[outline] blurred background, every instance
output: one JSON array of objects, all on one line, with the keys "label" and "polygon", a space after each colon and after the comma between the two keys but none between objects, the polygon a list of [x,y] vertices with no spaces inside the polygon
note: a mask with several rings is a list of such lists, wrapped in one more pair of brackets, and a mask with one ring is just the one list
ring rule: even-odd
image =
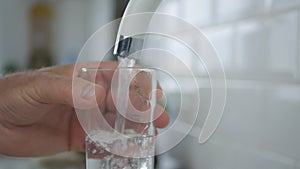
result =
[{"label": "blurred background", "polygon": [[[157,168],[168,169],[190,168],[195,169],[230,169],[234,168],[245,169],[261,168],[268,169],[300,169],[300,54],[300,0],[165,0],[157,11],[180,17],[186,20],[202,30],[216,48],[223,63],[227,79],[227,100],[223,119],[215,134],[207,143],[202,145],[198,143],[198,136],[210,104],[210,94],[209,81],[204,70],[199,78],[199,91],[201,96],[200,113],[196,123],[189,136],[175,148],[157,158]],[[87,39],[100,27],[121,16],[126,5],[127,0],[0,0],[0,66],[1,74],[40,67],[74,62],[81,48]],[[17,168],[84,168],[82,155],[66,153],[58,156],[40,159],[19,159],[0,157],[0,169]],[[168,45],[175,52],[184,56],[188,66],[198,69],[202,66],[191,59],[185,51],[175,47]],[[166,88],[169,93],[168,109],[171,110],[178,105],[178,100],[172,100],[172,96],[176,96],[178,91]],[[173,120],[177,117],[171,112],[171,117]],[[189,107],[184,107],[184,111],[189,111]],[[190,91],[186,91],[187,97]]]},{"label": "blurred background", "polygon": [[3,73],[13,70],[22,70],[30,68],[38,68],[38,67],[65,63],[70,62],[74,62],[80,50],[87,39],[98,29],[102,26],[115,19],[121,17],[125,6],[127,4],[126,0],[90,0],[86,1],[76,0],[64,0],[60,1],[52,0],[0,0],[0,34],[1,40],[0,44],[1,58],[1,64],[0,68]]}]

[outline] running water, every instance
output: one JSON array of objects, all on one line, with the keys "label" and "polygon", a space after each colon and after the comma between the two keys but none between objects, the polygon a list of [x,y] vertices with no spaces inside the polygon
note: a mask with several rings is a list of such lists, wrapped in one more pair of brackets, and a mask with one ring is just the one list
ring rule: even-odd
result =
[{"label": "running water", "polygon": [[[115,124],[115,132],[109,132],[100,130],[91,132],[86,138],[87,164],[87,169],[154,169],[154,161],[155,139],[153,135],[149,135],[138,133],[136,133],[131,130],[125,129],[126,119],[124,116],[119,113],[117,113]],[[135,73],[132,69],[125,69],[119,72],[118,82],[122,85],[118,85],[117,106],[122,110],[126,110],[128,102],[129,96],[129,92],[128,88],[131,80]],[[133,67],[135,64],[135,59],[125,58],[118,57],[120,67]],[[122,133],[127,136],[118,135]],[[113,154],[115,152],[119,155]]]},{"label": "running water", "polygon": [[[133,74],[132,70],[128,69],[129,70],[124,69],[119,71],[118,83],[119,83],[118,87],[117,100],[117,104],[116,106],[125,110],[127,109],[127,107],[129,96],[129,92],[128,88],[130,84],[132,74]],[[118,56],[119,66],[119,67],[123,68],[132,67],[135,65],[136,61],[134,58],[125,57],[125,58]],[[120,133],[124,133],[125,123],[126,119],[119,113],[117,113],[115,125],[115,130]]]},{"label": "running water", "polygon": [[120,57],[118,55],[118,60],[120,67],[133,67],[135,65],[136,61],[136,59],[134,58],[124,57],[126,58]]}]

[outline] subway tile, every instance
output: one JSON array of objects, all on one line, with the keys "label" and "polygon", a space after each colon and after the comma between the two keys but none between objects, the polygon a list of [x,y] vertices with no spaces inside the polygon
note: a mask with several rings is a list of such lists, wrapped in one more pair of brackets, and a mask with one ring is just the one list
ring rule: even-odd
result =
[{"label": "subway tile", "polygon": [[300,8],[300,0],[273,0],[272,7],[274,9],[279,9],[294,8]]},{"label": "subway tile", "polygon": [[297,74],[297,69],[298,63],[297,65],[298,57],[297,59],[298,41],[297,37],[298,31],[298,12],[291,12],[278,17],[271,20],[270,26],[271,30],[269,36],[269,41],[268,63],[269,68],[272,72],[277,73],[282,75],[294,76]]},{"label": "subway tile", "polygon": [[[206,74],[203,64],[198,56],[189,48],[182,42],[176,39],[171,38],[166,36],[156,35],[152,35],[147,38],[145,48],[150,50],[145,51],[139,61],[140,64],[145,65],[149,65],[161,68],[170,72],[174,75],[184,76],[191,77],[191,72],[193,72],[195,76],[205,76]],[[193,44],[193,34],[187,30],[187,35],[183,34],[182,36],[186,36],[187,39]]]},{"label": "subway tile", "polygon": [[214,21],[217,22],[222,22],[235,19],[239,19],[244,17],[253,15],[259,13],[261,13],[264,9],[264,1],[262,0],[214,0]]},{"label": "subway tile", "polygon": [[176,16],[182,18],[188,22],[198,26],[208,25],[211,21],[212,12],[211,8],[211,4],[212,4],[210,0],[191,0],[177,1],[171,0],[169,1],[163,1],[158,10],[160,12]]},{"label": "subway tile", "polygon": [[229,26],[222,26],[214,28],[208,29],[204,29],[203,33],[207,36],[208,39],[215,48],[221,61],[224,67],[226,74],[230,74],[232,70],[233,53],[233,41],[234,29],[232,25],[227,25]]},{"label": "subway tile", "polygon": [[235,46],[235,67],[250,76],[262,78],[273,78],[294,79],[297,72],[297,42],[298,44],[297,33],[297,12],[292,12],[265,19],[255,19],[243,22],[238,25]]},{"label": "subway tile", "polygon": [[233,60],[234,64],[233,66],[236,70],[236,71],[242,73],[240,74],[245,74],[245,72],[250,73],[258,76],[261,72],[266,70],[266,66],[267,62],[266,58],[267,54],[268,38],[268,33],[271,29],[265,25],[262,21],[248,21],[238,25],[236,31],[234,49],[235,55]]}]

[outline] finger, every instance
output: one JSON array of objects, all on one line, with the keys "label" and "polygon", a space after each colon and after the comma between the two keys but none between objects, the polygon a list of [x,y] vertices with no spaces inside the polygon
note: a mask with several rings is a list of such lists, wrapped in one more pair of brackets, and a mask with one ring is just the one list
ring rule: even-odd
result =
[{"label": "finger", "polygon": [[91,68],[108,67],[116,67],[118,66],[118,62],[84,62],[80,63],[77,63],[64,65],[49,67],[40,69],[39,71],[43,72],[47,72],[52,73],[63,76],[72,77],[72,76],[77,77],[79,72],[81,68]]},{"label": "finger", "polygon": [[[84,63],[67,64],[69,65],[56,66],[44,68],[43,68],[38,71],[45,72],[54,73],[54,74],[63,76],[72,77],[76,77],[78,76],[78,72],[80,72],[80,69],[84,67],[90,68],[109,67],[116,67],[118,66],[118,62],[82,62]],[[159,100],[161,99],[163,95],[163,91],[159,83],[157,83],[157,87],[156,96],[157,100]],[[110,82],[113,75],[113,72],[110,72],[106,71],[109,73],[102,75],[104,78],[104,80],[108,83]],[[75,69],[76,67],[76,71]]]},{"label": "finger", "polygon": [[69,141],[68,139],[69,145],[68,150],[71,151],[84,151],[85,147],[85,133],[80,124],[76,116],[75,112],[74,112],[71,117],[70,123],[69,134]]},{"label": "finger", "polygon": [[[157,127],[162,128],[166,127],[167,126],[169,122],[169,118],[168,114],[165,110],[165,108],[160,105],[157,104],[155,107],[154,113],[154,119]],[[106,111],[108,112],[112,112],[116,113],[117,111],[115,105],[115,101],[112,97],[112,93],[108,91],[107,95],[105,103],[106,103]],[[131,96],[131,104],[132,102],[134,104],[134,108],[141,111],[145,110],[147,108],[151,108],[148,106],[145,107],[146,104],[141,102],[141,100],[137,100],[140,98],[136,98],[136,100],[133,100]],[[131,109],[131,113],[135,112],[137,111],[132,110]],[[143,104],[144,106],[144,107],[142,106]],[[137,104],[138,103],[140,104]]]},{"label": "finger", "polygon": [[110,127],[114,128],[115,122],[116,114],[111,112],[108,112],[104,114],[104,117],[108,125],[110,125]]},{"label": "finger", "polygon": [[[170,119],[168,114],[164,109],[162,113],[160,113],[160,114],[158,118],[156,118],[156,121],[155,119],[154,123],[157,128],[165,128],[169,123]],[[161,112],[162,111],[160,110],[157,112]],[[157,108],[160,109],[158,105]]]},{"label": "finger", "polygon": [[34,91],[36,94],[38,101],[44,103],[66,104],[78,108],[90,108],[95,106],[99,103],[102,103],[105,97],[105,91],[103,87],[79,78],[68,78],[61,76],[55,75],[48,73],[41,73],[35,77],[34,84]]},{"label": "finger", "polygon": [[[170,120],[169,116],[167,112],[163,110],[162,114],[161,112],[159,116],[160,117],[157,117],[154,121],[154,125],[158,128],[164,128],[168,125]],[[107,120],[107,122],[112,126],[110,127],[114,127],[115,120],[116,114],[115,112],[109,112],[104,115],[106,120]],[[155,108],[158,109],[162,109],[158,107],[159,108]],[[161,110],[159,110],[160,113]]]},{"label": "finger", "polygon": [[157,83],[156,96],[156,98],[158,101],[161,100],[164,94],[162,89],[159,83]]},{"label": "finger", "polygon": [[106,111],[111,112],[116,112],[117,111],[115,105],[115,101],[112,96],[112,93],[109,89],[107,95],[105,102],[106,102]]}]

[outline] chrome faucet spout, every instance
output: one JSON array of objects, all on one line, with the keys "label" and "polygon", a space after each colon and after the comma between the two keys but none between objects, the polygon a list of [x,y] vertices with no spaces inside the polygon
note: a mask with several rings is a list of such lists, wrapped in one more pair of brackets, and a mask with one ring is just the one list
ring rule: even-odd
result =
[{"label": "chrome faucet spout", "polygon": [[[129,56],[131,54],[142,49],[144,41],[144,39],[140,38],[136,38],[126,34],[125,26],[123,25],[127,22],[124,21],[126,17],[130,15],[139,14],[147,12],[155,12],[157,9],[159,5],[163,0],[130,0],[127,6],[121,21],[120,24],[116,40],[113,54],[116,56],[124,58]],[[150,23],[151,18],[149,18],[146,22]]]}]

